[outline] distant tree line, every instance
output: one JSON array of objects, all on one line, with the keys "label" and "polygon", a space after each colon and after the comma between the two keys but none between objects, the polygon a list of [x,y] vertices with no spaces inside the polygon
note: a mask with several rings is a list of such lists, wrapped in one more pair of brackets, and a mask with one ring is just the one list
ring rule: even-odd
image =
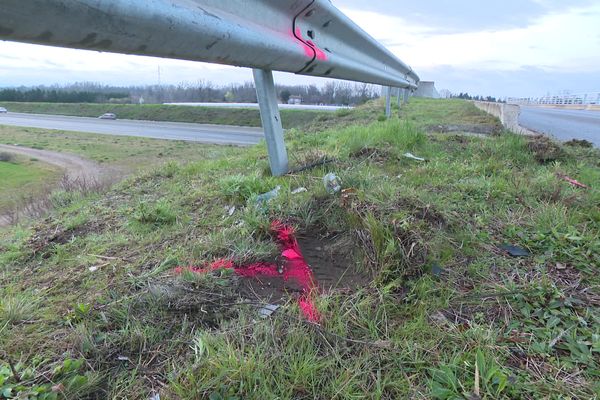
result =
[{"label": "distant tree line", "polygon": [[467,93],[462,93],[462,92],[458,94],[459,95],[454,94],[449,97],[453,98],[457,98],[461,99],[478,101],[495,102],[504,103],[505,101],[496,98],[491,96],[486,96],[486,97],[478,95],[474,96],[472,96]]},{"label": "distant tree line", "polygon": [[[0,89],[0,101],[68,103],[137,103],[142,101],[148,104],[153,104],[187,102],[229,102],[252,103],[257,102],[255,87],[252,82],[219,86],[207,81],[199,81],[195,83],[183,83],[176,85],[129,86],[125,87],[100,85],[95,83],[79,83],[61,86],[54,86],[24,87]],[[309,104],[357,105],[380,96],[381,88],[375,85],[340,81],[330,81],[321,87],[314,85],[277,85],[276,89],[281,101],[285,103],[292,97],[300,98],[302,103]]]},{"label": "distant tree line", "polygon": [[128,92],[109,92],[103,93],[91,91],[73,91],[61,89],[35,88],[31,89],[27,88],[19,88],[17,89],[0,89],[0,101],[15,102],[38,102],[61,103],[104,103],[114,99],[120,99],[129,98]]}]

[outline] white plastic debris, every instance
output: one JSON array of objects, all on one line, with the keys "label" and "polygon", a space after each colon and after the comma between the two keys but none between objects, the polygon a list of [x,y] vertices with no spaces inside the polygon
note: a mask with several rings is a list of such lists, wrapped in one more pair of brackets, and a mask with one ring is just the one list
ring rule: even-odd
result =
[{"label": "white plastic debris", "polygon": [[300,187],[296,189],[291,192],[293,194],[297,194],[309,191],[304,187]]},{"label": "white plastic debris", "polygon": [[259,313],[262,318],[267,318],[271,316],[276,311],[281,307],[279,305],[271,304],[267,304],[259,310]]},{"label": "white plastic debris", "polygon": [[330,194],[335,194],[341,191],[341,181],[337,175],[333,173],[329,173],[323,177],[323,183],[327,192]]},{"label": "white plastic debris", "polygon": [[423,162],[427,160],[424,158],[418,157],[411,153],[405,153],[403,156],[410,159],[418,161],[422,161]]},{"label": "white plastic debris", "polygon": [[275,198],[278,196],[281,189],[281,186],[277,186],[276,188],[269,192],[257,196],[256,200],[258,204],[261,204],[266,203]]}]

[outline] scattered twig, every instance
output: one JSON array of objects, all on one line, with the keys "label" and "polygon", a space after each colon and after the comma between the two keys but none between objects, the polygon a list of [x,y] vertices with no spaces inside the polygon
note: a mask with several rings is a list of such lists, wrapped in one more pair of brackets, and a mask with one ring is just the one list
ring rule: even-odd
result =
[{"label": "scattered twig", "polygon": [[326,159],[319,160],[313,163],[293,169],[288,172],[288,175],[293,174],[294,174],[308,170],[335,162],[337,161],[334,159],[324,158]]},{"label": "scattered twig", "polygon": [[8,364],[14,378],[17,383],[21,383],[21,377],[18,373],[14,364],[11,357],[5,352],[3,350],[3,357],[6,361]]}]

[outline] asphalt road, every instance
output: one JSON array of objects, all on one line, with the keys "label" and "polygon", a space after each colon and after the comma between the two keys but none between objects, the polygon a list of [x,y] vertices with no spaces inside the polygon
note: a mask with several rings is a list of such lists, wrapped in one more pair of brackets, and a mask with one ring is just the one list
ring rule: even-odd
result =
[{"label": "asphalt road", "polygon": [[142,121],[132,120],[103,120],[95,118],[91,118],[15,113],[10,112],[6,114],[0,114],[0,125],[6,125],[47,129],[93,133],[124,136],[132,136],[172,140],[180,140],[216,144],[226,144],[243,146],[257,144],[264,136],[262,128],[257,128],[219,125],[206,125],[187,123]]},{"label": "asphalt road", "polygon": [[562,141],[567,141],[573,139],[584,139],[594,143],[595,147],[600,147],[600,112],[596,111],[572,110],[552,109],[529,107],[521,107],[520,125],[533,130],[553,136]]}]

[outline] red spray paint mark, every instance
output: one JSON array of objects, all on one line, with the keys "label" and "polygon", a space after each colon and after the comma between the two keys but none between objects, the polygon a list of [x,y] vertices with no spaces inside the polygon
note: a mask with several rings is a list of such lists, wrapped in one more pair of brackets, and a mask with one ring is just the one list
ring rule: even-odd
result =
[{"label": "red spray paint mark", "polygon": [[204,268],[192,267],[177,267],[174,271],[178,274],[188,271],[195,273],[205,273],[221,269],[234,269],[235,273],[239,276],[250,278],[267,277],[271,278],[280,277],[286,282],[293,281],[300,286],[302,290],[302,294],[299,300],[299,307],[304,316],[311,322],[319,322],[321,318],[319,313],[313,301],[313,297],[318,293],[316,282],[312,271],[304,259],[297,241],[295,237],[295,233],[293,228],[278,221],[273,221],[271,228],[275,235],[282,251],[283,263],[283,273],[279,273],[277,265],[268,263],[257,263],[244,266],[235,266],[233,262],[225,259],[217,260]]},{"label": "red spray paint mark", "polygon": [[311,58],[315,57],[318,61],[325,61],[328,59],[327,54],[318,47],[315,43],[310,40],[304,39],[302,33],[301,29],[297,26],[295,33],[295,35],[292,31],[292,36],[300,41],[303,46],[306,56]]}]

